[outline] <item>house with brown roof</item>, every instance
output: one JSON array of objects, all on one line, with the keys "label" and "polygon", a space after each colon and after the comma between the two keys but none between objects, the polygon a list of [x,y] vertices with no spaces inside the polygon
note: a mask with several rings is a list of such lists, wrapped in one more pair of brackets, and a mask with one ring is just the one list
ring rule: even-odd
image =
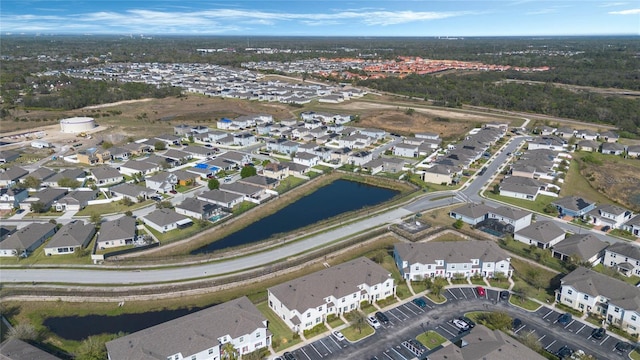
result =
[{"label": "house with brown roof", "polygon": [[389,271],[365,257],[357,259],[321,270],[314,273],[268,288],[268,299],[269,307],[295,332],[300,332],[311,328],[326,321],[327,314],[342,314],[358,309],[363,301],[371,303],[393,296],[395,292],[394,280]]},{"label": "house with brown roof", "polygon": [[246,296],[224,303],[201,310],[116,339],[106,343],[109,360],[204,359],[221,359],[224,344],[231,344],[240,355],[246,354],[270,346],[272,334],[267,328],[268,321]]}]

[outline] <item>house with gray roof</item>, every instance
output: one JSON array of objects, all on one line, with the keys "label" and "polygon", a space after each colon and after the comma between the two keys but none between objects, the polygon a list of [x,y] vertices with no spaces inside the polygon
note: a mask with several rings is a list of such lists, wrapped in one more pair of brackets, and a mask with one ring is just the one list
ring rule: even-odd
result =
[{"label": "house with gray roof", "polygon": [[8,225],[0,224],[0,241],[4,240],[7,237],[11,234],[17,231],[17,227],[12,225]]},{"label": "house with gray roof", "polygon": [[312,153],[306,152],[297,152],[294,157],[293,160],[294,163],[297,163],[305,166],[312,167],[318,164],[321,160],[321,158],[317,155]]},{"label": "house with gray roof", "polygon": [[471,225],[475,225],[488,218],[488,214],[493,208],[481,203],[467,203],[456,208],[450,211],[449,216],[457,220],[459,219],[466,223]]},{"label": "house with gray roof", "polygon": [[514,233],[514,239],[529,245],[534,245],[540,248],[545,249],[553,246],[565,238],[565,231],[552,221],[538,221]]},{"label": "house with gray roof", "polygon": [[132,176],[139,173],[145,175],[156,172],[161,170],[161,165],[157,163],[149,162],[147,158],[139,160],[130,160],[123,164],[119,166],[118,170],[123,174],[128,176]]},{"label": "house with gray roof", "polygon": [[270,195],[265,189],[259,186],[238,182],[232,183],[224,183],[220,185],[220,190],[244,196],[244,200],[256,203],[260,203],[262,200],[267,199]]},{"label": "house with gray roof", "polygon": [[262,174],[266,177],[278,180],[281,180],[289,176],[289,168],[286,164],[273,162],[267,164],[263,166]]},{"label": "house with gray roof", "polygon": [[157,191],[159,193],[166,193],[171,191],[178,184],[178,180],[176,175],[171,172],[162,171],[150,177],[145,179],[145,184],[147,188]]},{"label": "house with gray roof", "polygon": [[602,261],[603,265],[614,268],[624,275],[629,276],[635,275],[640,277],[640,247],[634,243],[621,242],[617,242],[606,249],[604,253],[604,257]]},{"label": "house with gray roof", "polygon": [[[25,178],[30,176],[38,180],[43,181],[47,179],[56,174],[56,172],[55,171],[48,168],[43,167],[39,167],[39,168],[35,170],[28,174]],[[23,180],[24,182],[24,177]]]},{"label": "house with gray roof", "polygon": [[564,216],[579,217],[583,216],[594,209],[596,205],[596,203],[587,199],[577,196],[569,196],[567,197],[561,198],[553,201],[551,204],[555,206],[558,210],[559,214]]},{"label": "house with gray roof", "polygon": [[589,217],[590,222],[595,226],[609,226],[613,229],[621,228],[623,224],[630,220],[634,216],[631,211],[616,205],[604,204],[590,211],[585,215]]},{"label": "house with gray roof", "polygon": [[0,190],[0,210],[9,210],[16,209],[20,207],[20,203],[27,199],[29,196],[27,189],[16,187],[7,188],[3,186]]},{"label": "house with gray roof", "polygon": [[106,343],[109,360],[208,359],[221,359],[224,344],[231,344],[240,355],[246,354],[270,346],[272,334],[267,328],[268,321],[246,296],[198,311],[116,339]]},{"label": "house with gray roof", "polygon": [[255,175],[245,178],[239,179],[238,182],[242,183],[256,186],[261,187],[265,189],[273,189],[279,185],[280,181],[277,179],[265,176],[259,175]]},{"label": "house with gray roof", "polygon": [[506,225],[510,225],[514,232],[519,230],[525,227],[530,225],[532,220],[532,214],[531,212],[507,206],[502,206],[488,211],[487,219],[494,220]]},{"label": "house with gray roof", "polygon": [[636,215],[622,225],[622,229],[631,233],[636,237],[640,237],[640,214]]},{"label": "house with gray roof", "polygon": [[556,301],[578,311],[594,314],[603,317],[607,324],[614,325],[632,335],[640,333],[640,288],[634,286],[625,282],[583,267],[579,267],[562,278],[560,288],[556,290]]},{"label": "house with gray roof", "polygon": [[491,241],[473,241],[444,242],[432,241],[421,243],[399,243],[394,246],[394,260],[404,280],[419,280],[427,278],[440,277],[450,278],[460,276],[467,278],[479,275],[483,277],[493,277],[499,273],[508,278],[513,274],[510,264],[510,256],[495,243]]},{"label": "house with gray roof", "polygon": [[304,174],[306,174],[310,171],[310,167],[292,162],[281,162],[281,163],[289,168],[289,174],[293,176],[303,177],[307,176]]},{"label": "house with gray roof", "polygon": [[145,200],[152,196],[156,194],[156,191],[140,185],[128,183],[123,183],[108,188],[112,196],[127,198],[132,201],[137,202],[139,198]]},{"label": "house with gray roof", "polygon": [[625,152],[626,148],[624,145],[617,143],[612,143],[606,142],[601,144],[600,152],[604,154],[617,155],[621,155]]},{"label": "house with gray roof", "polygon": [[20,181],[20,179],[28,175],[29,173],[28,171],[18,166],[14,166],[1,172],[0,173],[0,186],[7,187],[12,186]]},{"label": "house with gray roof", "polygon": [[252,158],[250,154],[236,151],[228,151],[224,153],[219,155],[218,158],[226,159],[235,163],[239,166],[243,166],[251,162]]},{"label": "house with gray roof", "polygon": [[101,166],[90,169],[90,176],[94,179],[97,186],[103,186],[115,184],[124,181],[124,177],[119,171],[112,167],[106,166]]},{"label": "house with gray roof", "polygon": [[164,233],[172,230],[189,226],[194,222],[191,219],[170,209],[162,208],[163,209],[158,209],[148,214],[141,217],[144,224],[159,232]]},{"label": "house with gray roof", "polygon": [[67,195],[68,191],[66,189],[56,188],[44,188],[23,201],[20,206],[21,208],[26,209],[30,209],[33,203],[41,203],[45,212],[53,206],[55,202]]},{"label": "house with gray roof", "polygon": [[175,212],[186,216],[198,219],[208,219],[216,215],[222,215],[223,213],[221,207],[215,204],[198,199],[196,198],[190,197],[185,199],[181,204],[175,205]]},{"label": "house with gray roof", "polygon": [[134,243],[136,236],[136,219],[129,216],[124,216],[117,219],[103,222],[100,227],[96,242],[97,242],[96,249],[104,249],[128,245],[132,245]]},{"label": "house with gray roof", "polygon": [[405,165],[405,160],[397,158],[391,158],[383,157],[382,159],[383,165],[383,169],[385,172],[392,173],[398,173],[403,171],[404,163]]},{"label": "house with gray roof", "polygon": [[438,162],[433,166],[424,170],[422,174],[422,179],[424,182],[438,184],[450,184],[454,182],[459,176],[462,172],[461,168],[455,165]]},{"label": "house with gray roof", "polygon": [[20,153],[16,151],[12,150],[0,150],[0,163],[6,164],[7,163],[15,160],[19,158],[20,157]]},{"label": "house with gray roof", "polygon": [[86,179],[86,174],[84,169],[76,168],[67,168],[42,181],[42,185],[45,186],[55,187],[59,186],[59,181],[64,179],[75,180],[83,184]]},{"label": "house with gray roof", "polygon": [[552,247],[552,256],[564,261],[573,261],[591,264],[593,266],[600,262],[604,258],[605,249],[610,245],[592,234],[588,233],[586,234],[574,234],[569,236]]},{"label": "house with gray roof", "polygon": [[24,227],[9,235],[7,238],[0,242],[0,256],[5,257],[9,257],[26,254],[27,255],[34,251],[45,242],[45,240],[55,234],[56,230],[56,225],[49,223],[32,223]]},{"label": "house with gray roof", "polygon": [[362,170],[367,171],[368,171],[373,175],[383,171],[384,169],[383,164],[384,166],[383,159],[384,158],[378,157],[362,165]]},{"label": "house with gray roof", "polygon": [[580,140],[576,145],[576,149],[582,151],[590,152],[594,152],[598,151],[600,147],[600,143],[596,141],[592,140]]},{"label": "house with gray roof", "polygon": [[504,196],[534,201],[541,190],[545,188],[544,184],[534,179],[518,176],[512,176],[504,179],[499,185],[499,191],[501,196]]},{"label": "house with gray roof", "polygon": [[61,359],[43,350],[24,341],[14,338],[10,338],[0,344],[0,359],[5,360],[61,360]]},{"label": "house with gray roof", "polygon": [[184,163],[191,159],[193,157],[190,153],[183,151],[175,149],[170,149],[163,153],[162,156],[170,159],[173,160],[178,163]]},{"label": "house with gray roof", "polygon": [[618,134],[612,131],[606,131],[604,132],[599,134],[598,138],[601,141],[612,143],[617,142],[619,138]]},{"label": "house with gray roof", "polygon": [[201,159],[205,159],[209,157],[213,156],[217,153],[214,149],[206,147],[193,145],[188,145],[181,150],[184,152],[190,154],[192,158]]},{"label": "house with gray roof", "polygon": [[89,201],[96,199],[98,195],[98,191],[87,188],[82,188],[82,190],[75,190],[66,195],[57,201],[54,205],[55,211],[78,211],[86,207],[89,203]]},{"label": "house with gray roof", "polygon": [[230,210],[237,205],[241,203],[244,199],[244,195],[224,191],[217,189],[213,189],[215,190],[205,191],[197,195],[197,199],[217,205],[223,208],[223,209]]},{"label": "house with gray roof", "polygon": [[500,330],[491,330],[483,325],[477,325],[471,329],[469,333],[463,335],[461,339],[450,345],[439,348],[434,352],[430,352],[428,356],[428,360],[477,360],[481,359],[500,360],[512,360],[516,359],[539,360],[544,360],[548,358],[541,355]]},{"label": "house with gray roof", "polygon": [[387,270],[365,257],[361,257],[351,261],[333,266],[293,280],[268,288],[268,299],[269,307],[295,332],[302,332],[326,321],[327,315],[332,314],[340,315],[360,308],[362,301],[372,303],[395,295],[395,286],[393,277]]},{"label": "house with gray roof", "polygon": [[640,145],[629,145],[627,149],[627,156],[631,158],[640,158]]},{"label": "house with gray roof", "polygon": [[58,255],[72,254],[78,249],[85,249],[95,234],[96,227],[90,223],[86,224],[80,220],[76,220],[62,226],[52,237],[44,247],[44,251],[47,256]]}]

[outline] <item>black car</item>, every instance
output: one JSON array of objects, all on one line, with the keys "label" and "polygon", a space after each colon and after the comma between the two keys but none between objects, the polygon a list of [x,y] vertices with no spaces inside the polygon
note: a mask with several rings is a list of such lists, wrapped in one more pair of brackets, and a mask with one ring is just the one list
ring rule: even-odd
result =
[{"label": "black car", "polygon": [[619,354],[623,354],[632,349],[633,346],[629,343],[624,342],[620,341],[621,342],[617,342],[615,346],[615,351],[619,353]]},{"label": "black car", "polygon": [[561,360],[567,358],[569,358],[574,352],[575,351],[567,346],[563,346],[556,352],[556,356]]},{"label": "black car", "polygon": [[512,329],[516,330],[520,328],[522,325],[522,321],[520,319],[516,318],[512,320]]},{"label": "black car", "polygon": [[470,328],[474,328],[476,325],[476,323],[472,320],[465,316],[461,316],[460,318],[459,316],[459,320],[463,321],[468,324],[468,325]]},{"label": "black car", "polygon": [[594,339],[599,340],[603,339],[605,334],[606,334],[606,330],[603,328],[597,328],[599,329],[594,329],[591,334]]},{"label": "black car", "polygon": [[571,321],[572,319],[572,315],[569,313],[564,313],[559,316],[557,322],[562,325],[564,326],[568,325]]},{"label": "black car", "polygon": [[283,358],[286,360],[296,360],[296,358],[293,354],[289,352],[285,352],[283,355]]},{"label": "black car", "polygon": [[389,320],[387,316],[381,312],[377,312],[376,311],[375,316],[378,320],[380,322],[385,325],[389,323]]},{"label": "black car", "polygon": [[606,232],[610,230],[612,228],[609,226],[605,226],[601,228],[601,231]]},{"label": "black car", "polygon": [[510,295],[510,292],[506,290],[505,291],[501,291],[500,294],[500,298],[503,300],[508,300]]}]

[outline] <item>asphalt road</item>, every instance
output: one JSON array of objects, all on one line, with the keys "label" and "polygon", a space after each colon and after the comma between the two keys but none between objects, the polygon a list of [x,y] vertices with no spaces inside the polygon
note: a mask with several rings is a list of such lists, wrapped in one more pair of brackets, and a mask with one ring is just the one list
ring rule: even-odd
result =
[{"label": "asphalt road", "polygon": [[[304,252],[309,249],[328,244],[338,239],[357,234],[365,230],[385,224],[391,224],[410,214],[464,202],[483,202],[495,208],[504,204],[480,197],[479,192],[502,167],[507,164],[509,156],[507,153],[512,153],[525,141],[525,137],[512,137],[510,141],[499,153],[495,154],[487,165],[487,170],[483,175],[474,177],[461,191],[448,191],[428,194],[403,207],[324,233],[273,250],[234,259],[200,265],[177,267],[153,270],[102,270],[98,265],[94,268],[78,269],[51,268],[43,269],[32,268],[24,269],[3,269],[0,275],[0,280],[5,283],[55,283],[78,284],[139,284],[182,281],[246,270],[271,263],[279,259],[284,259]],[[593,230],[583,229],[555,218],[548,219],[554,221],[566,231],[577,233],[589,231],[604,240],[612,243],[621,241]],[[150,207],[134,212],[139,216],[151,211],[156,207]]]}]

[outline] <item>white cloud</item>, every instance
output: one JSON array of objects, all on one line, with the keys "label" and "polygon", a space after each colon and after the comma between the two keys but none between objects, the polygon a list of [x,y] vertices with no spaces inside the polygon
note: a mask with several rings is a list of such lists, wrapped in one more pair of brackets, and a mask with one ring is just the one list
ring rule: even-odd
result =
[{"label": "white cloud", "polygon": [[640,8],[636,8],[638,9],[632,9],[617,11],[610,12],[607,14],[616,15],[636,15],[640,14]]},{"label": "white cloud", "polygon": [[613,7],[626,5],[629,3],[625,2],[613,2],[609,3],[604,3],[598,6],[601,7]]}]

